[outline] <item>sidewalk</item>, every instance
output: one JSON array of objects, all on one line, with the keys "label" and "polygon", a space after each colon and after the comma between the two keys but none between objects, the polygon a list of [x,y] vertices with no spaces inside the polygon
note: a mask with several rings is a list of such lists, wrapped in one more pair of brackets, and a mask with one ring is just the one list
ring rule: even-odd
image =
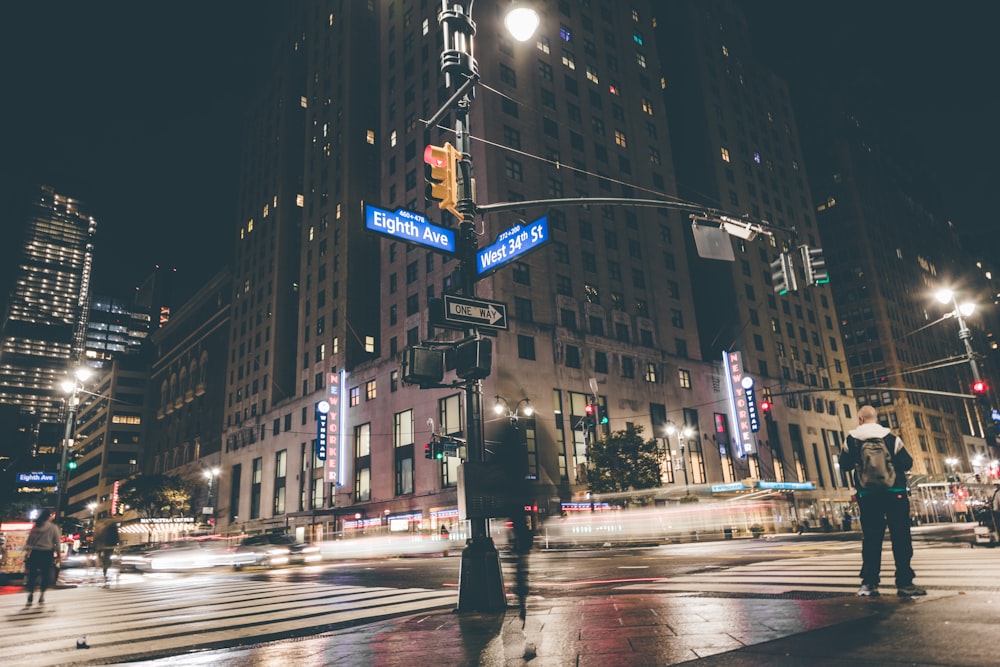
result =
[{"label": "sidewalk", "polygon": [[883,598],[867,599],[845,596],[803,600],[751,597],[730,598],[685,594],[623,594],[530,600],[524,630],[516,608],[497,614],[459,614],[446,611],[393,620],[301,640],[285,641],[244,649],[215,651],[133,664],[150,665],[206,665],[232,667],[254,664],[307,664],[394,667],[517,667],[639,667],[683,664],[730,666],[904,665],[992,666],[998,664],[994,632],[1000,621],[1000,592],[946,593],[910,600],[897,598],[890,587]]}]

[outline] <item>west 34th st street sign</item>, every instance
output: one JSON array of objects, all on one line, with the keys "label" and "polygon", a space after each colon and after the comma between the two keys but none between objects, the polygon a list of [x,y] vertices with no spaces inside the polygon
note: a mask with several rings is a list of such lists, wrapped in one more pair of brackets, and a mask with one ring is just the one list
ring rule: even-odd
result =
[{"label": "west 34th st street sign", "polygon": [[547,221],[547,215],[525,225],[517,225],[502,232],[495,243],[477,252],[476,272],[480,278],[492,272],[516,258],[536,248],[549,240]]},{"label": "west 34th st street sign", "polygon": [[453,230],[429,223],[425,217],[417,213],[403,209],[397,209],[394,213],[366,204],[364,208],[367,229],[408,242],[422,245],[451,254],[455,253],[455,234]]}]

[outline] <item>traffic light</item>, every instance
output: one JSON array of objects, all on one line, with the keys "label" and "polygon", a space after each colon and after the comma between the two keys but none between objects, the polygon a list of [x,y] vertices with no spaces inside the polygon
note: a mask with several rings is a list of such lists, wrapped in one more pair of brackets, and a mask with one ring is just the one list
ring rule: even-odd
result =
[{"label": "traffic light", "polygon": [[444,446],[442,442],[436,440],[432,442],[433,448],[433,458],[438,461],[443,460],[444,456]]},{"label": "traffic light", "polygon": [[821,248],[811,248],[807,245],[801,245],[799,248],[800,256],[806,279],[806,285],[821,284],[829,283],[829,278]]},{"label": "traffic light", "polygon": [[73,470],[77,468],[77,464],[75,460],[70,460],[68,461],[67,462],[67,466],[66,466],[68,470]]},{"label": "traffic light", "polygon": [[764,399],[760,401],[759,406],[761,414],[768,420],[771,416],[771,411],[772,405],[769,400]]},{"label": "traffic light", "polygon": [[971,389],[974,394],[978,396],[984,395],[988,392],[989,388],[987,384],[984,380],[976,380],[972,385]]},{"label": "traffic light", "polygon": [[427,145],[424,154],[426,186],[425,195],[428,200],[437,201],[440,209],[449,211],[461,221],[462,217],[457,208],[458,195],[457,164],[461,156],[450,143],[446,143],[442,146]]},{"label": "traffic light", "polygon": [[593,429],[596,425],[595,421],[596,407],[593,403],[588,403],[585,407],[585,415],[584,419],[587,429]]},{"label": "traffic light", "polygon": [[425,459],[431,460],[434,458],[432,444],[430,443],[426,443],[424,449]]},{"label": "traffic light", "polygon": [[797,291],[796,277],[792,260],[790,256],[786,251],[779,254],[778,258],[770,263],[773,290],[780,295],[783,295],[790,291]]}]

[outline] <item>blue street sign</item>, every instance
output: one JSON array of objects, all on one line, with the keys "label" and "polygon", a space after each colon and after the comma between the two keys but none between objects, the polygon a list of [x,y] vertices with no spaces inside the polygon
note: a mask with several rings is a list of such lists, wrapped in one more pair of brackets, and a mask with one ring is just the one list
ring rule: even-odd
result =
[{"label": "blue street sign", "polygon": [[544,216],[525,226],[517,225],[501,233],[494,244],[480,250],[477,254],[477,274],[481,277],[520,256],[534,249],[549,240],[547,221],[548,217]]},{"label": "blue street sign", "polygon": [[31,472],[29,473],[17,473],[17,481],[21,483],[56,483],[56,473],[40,472]]},{"label": "blue street sign", "polygon": [[429,223],[425,217],[417,213],[403,209],[397,209],[395,213],[365,204],[366,228],[375,232],[409,242],[418,244],[449,253],[455,253],[455,234],[453,230]]}]

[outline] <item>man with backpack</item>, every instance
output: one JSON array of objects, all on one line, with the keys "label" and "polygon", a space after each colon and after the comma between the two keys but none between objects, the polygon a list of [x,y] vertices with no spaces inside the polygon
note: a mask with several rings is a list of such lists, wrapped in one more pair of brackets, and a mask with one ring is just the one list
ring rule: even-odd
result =
[{"label": "man with backpack", "polygon": [[915,574],[910,565],[913,552],[910,530],[910,506],[906,483],[906,474],[913,462],[901,439],[879,423],[875,409],[867,404],[858,410],[859,426],[850,432],[840,458],[841,469],[845,471],[853,470],[863,537],[861,578],[862,584],[856,595],[863,597],[878,597],[882,549],[886,528],[889,530],[895,566],[895,581],[898,597],[910,597],[926,595],[926,590],[912,584]]}]

